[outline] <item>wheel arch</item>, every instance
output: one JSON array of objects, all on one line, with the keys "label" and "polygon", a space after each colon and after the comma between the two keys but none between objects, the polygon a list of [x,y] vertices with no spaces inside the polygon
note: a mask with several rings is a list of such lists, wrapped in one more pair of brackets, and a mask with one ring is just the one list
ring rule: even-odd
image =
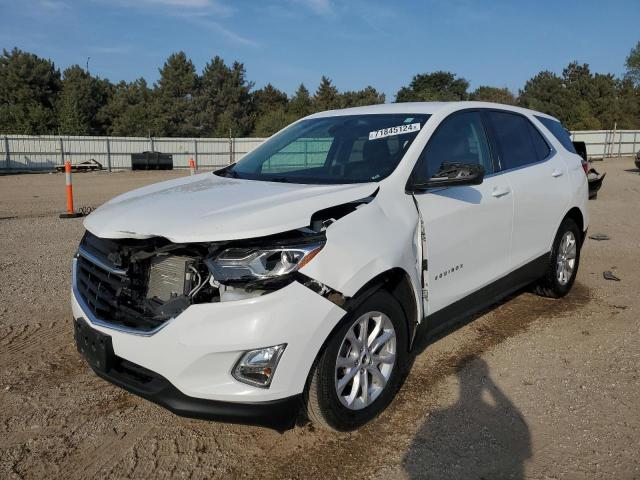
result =
[{"label": "wheel arch", "polygon": [[579,207],[575,206],[569,210],[563,218],[560,224],[567,218],[571,218],[577,225],[579,229],[581,237],[580,240],[580,244],[584,243],[585,231],[585,221],[584,216],[582,212]]},{"label": "wheel arch", "polygon": [[405,270],[399,267],[395,267],[380,273],[363,285],[349,301],[346,306],[348,310],[352,310],[356,308],[364,301],[381,289],[386,291],[399,302],[404,314],[407,328],[409,342],[407,349],[411,348],[412,343],[419,321],[419,317],[418,300],[412,284],[411,278]]}]

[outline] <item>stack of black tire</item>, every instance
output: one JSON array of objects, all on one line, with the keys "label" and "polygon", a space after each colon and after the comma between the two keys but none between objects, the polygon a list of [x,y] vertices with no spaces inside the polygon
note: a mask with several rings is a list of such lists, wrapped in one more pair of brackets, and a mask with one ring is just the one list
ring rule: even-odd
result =
[{"label": "stack of black tire", "polygon": [[131,166],[132,170],[173,170],[173,161],[172,154],[168,154],[152,151],[148,151],[138,154],[131,154]]}]

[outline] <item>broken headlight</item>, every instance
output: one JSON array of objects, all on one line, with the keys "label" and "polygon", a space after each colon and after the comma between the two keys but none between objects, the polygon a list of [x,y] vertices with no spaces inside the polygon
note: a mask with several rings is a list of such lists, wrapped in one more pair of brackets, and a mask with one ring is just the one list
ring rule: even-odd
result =
[{"label": "broken headlight", "polygon": [[266,281],[282,277],[298,270],[311,261],[320,251],[324,245],[324,241],[292,246],[283,246],[271,248],[256,247],[240,248],[235,247],[226,249],[216,256],[208,258],[206,263],[216,281],[224,284],[228,282],[234,283],[245,282]]}]

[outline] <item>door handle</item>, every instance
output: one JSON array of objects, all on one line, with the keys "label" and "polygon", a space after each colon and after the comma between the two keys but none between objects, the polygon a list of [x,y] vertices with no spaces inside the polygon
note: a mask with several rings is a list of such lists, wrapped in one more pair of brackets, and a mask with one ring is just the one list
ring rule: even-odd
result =
[{"label": "door handle", "polygon": [[506,195],[510,193],[512,191],[507,187],[494,187],[492,192],[492,196],[498,198]]},{"label": "door handle", "polygon": [[552,177],[556,178],[562,176],[564,172],[562,170],[556,169],[552,172]]}]

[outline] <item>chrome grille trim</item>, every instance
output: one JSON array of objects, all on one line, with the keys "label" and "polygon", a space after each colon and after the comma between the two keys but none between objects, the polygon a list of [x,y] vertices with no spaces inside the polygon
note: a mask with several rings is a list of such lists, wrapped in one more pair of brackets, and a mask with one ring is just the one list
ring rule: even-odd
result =
[{"label": "chrome grille trim", "polygon": [[[135,329],[106,321],[99,318],[94,315],[91,309],[84,300],[78,288],[77,276],[78,264],[77,258],[74,258],[72,264],[72,291],[76,300],[87,320],[93,325],[132,335],[147,337],[151,336],[160,331],[175,319],[175,316],[164,322],[154,329],[145,331]],[[79,252],[77,253],[87,260],[92,262],[94,261]],[[94,262],[101,268],[108,270],[102,266],[102,262]],[[121,275],[125,275],[125,271],[119,270],[124,273],[115,273]]]}]

